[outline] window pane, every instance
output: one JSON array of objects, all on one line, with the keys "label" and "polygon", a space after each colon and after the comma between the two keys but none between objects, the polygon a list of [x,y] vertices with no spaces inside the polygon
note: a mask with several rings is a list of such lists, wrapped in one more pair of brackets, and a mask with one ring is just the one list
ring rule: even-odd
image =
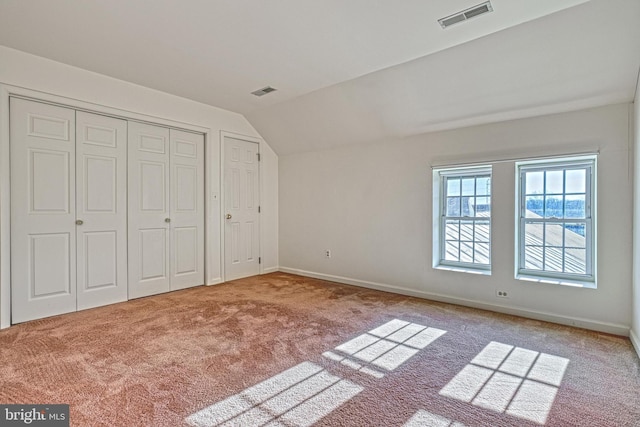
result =
[{"label": "window pane", "polygon": [[545,246],[549,246],[562,247],[563,245],[563,234],[564,228],[562,224],[558,224],[546,223],[545,226]]},{"label": "window pane", "polygon": [[563,194],[563,171],[559,171],[550,171],[546,172],[546,194]]},{"label": "window pane", "polygon": [[456,242],[447,241],[445,247],[445,260],[448,261],[452,261],[456,262],[459,261],[458,250],[459,244],[460,243]]},{"label": "window pane", "polygon": [[473,178],[463,178],[462,181],[462,195],[465,196],[473,196],[475,191],[475,179]]},{"label": "window pane", "polygon": [[530,218],[538,218],[544,216],[544,198],[541,196],[527,196],[525,200],[525,206],[526,208],[525,217]]},{"label": "window pane", "polygon": [[526,223],[525,226],[525,245],[543,245],[543,223]]},{"label": "window pane", "polygon": [[461,216],[460,215],[460,197],[448,197],[447,200],[447,205],[446,216],[457,217]]},{"label": "window pane", "polygon": [[473,244],[469,242],[461,242],[460,245],[460,261],[463,262],[468,263],[472,263],[473,261]]},{"label": "window pane", "polygon": [[489,243],[476,243],[475,248],[475,262],[482,264],[489,264],[490,254]]},{"label": "window pane", "polygon": [[585,196],[581,195],[570,195],[565,197],[565,218],[586,218]]},{"label": "window pane", "polygon": [[446,183],[447,181],[447,196],[456,196],[460,195],[460,179],[451,178],[447,178]]},{"label": "window pane", "polygon": [[565,271],[569,273],[582,274],[586,274],[586,249],[567,249],[565,253]]},{"label": "window pane", "polygon": [[490,178],[488,177],[479,177],[481,178],[477,178],[476,185],[476,195],[490,195]]},{"label": "window pane", "polygon": [[490,197],[476,197],[475,202],[475,216],[484,216],[488,217],[490,214]]},{"label": "window pane", "polygon": [[525,191],[527,195],[536,194],[543,194],[544,190],[543,186],[544,172],[526,172],[525,175],[525,187],[526,187]]},{"label": "window pane", "polygon": [[477,221],[475,227],[475,232],[474,237],[476,242],[484,242],[488,243],[490,240],[490,223],[487,221]]},{"label": "window pane", "polygon": [[464,195],[461,199],[461,216],[466,217],[470,217],[475,216],[474,203],[474,197],[464,197]]},{"label": "window pane", "polygon": [[463,241],[472,241],[473,239],[473,221],[461,221],[460,224],[460,240]]},{"label": "window pane", "polygon": [[454,221],[448,220],[446,221],[445,230],[445,239],[448,240],[459,240],[459,221]]},{"label": "window pane", "polygon": [[565,224],[565,246],[573,248],[586,248],[586,240],[585,236],[586,232],[586,224]]},{"label": "window pane", "polygon": [[563,272],[562,264],[563,260],[563,252],[561,248],[546,247],[544,253],[544,271]]},{"label": "window pane", "polygon": [[542,265],[542,260],[543,248],[539,246],[526,246],[525,249],[525,268],[533,270],[542,270],[543,266]]},{"label": "window pane", "polygon": [[545,200],[545,218],[563,218],[563,196],[548,196]]},{"label": "window pane", "polygon": [[566,193],[586,193],[586,169],[578,169],[576,170],[566,170]]}]

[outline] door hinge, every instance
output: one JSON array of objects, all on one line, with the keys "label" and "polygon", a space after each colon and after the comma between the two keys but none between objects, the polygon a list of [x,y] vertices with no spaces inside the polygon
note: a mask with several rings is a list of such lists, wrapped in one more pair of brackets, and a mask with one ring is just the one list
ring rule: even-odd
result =
[{"label": "door hinge", "polygon": [[261,206],[258,206],[258,213],[261,213]]},{"label": "door hinge", "polygon": [[258,262],[259,260],[259,264],[261,264],[261,257],[259,257]]},{"label": "door hinge", "polygon": [[261,161],[261,157],[260,153],[257,153],[257,157],[258,161]]}]

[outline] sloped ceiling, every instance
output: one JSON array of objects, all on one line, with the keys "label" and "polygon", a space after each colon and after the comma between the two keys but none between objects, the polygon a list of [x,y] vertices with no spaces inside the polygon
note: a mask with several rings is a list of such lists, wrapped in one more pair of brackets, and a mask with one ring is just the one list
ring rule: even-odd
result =
[{"label": "sloped ceiling", "polygon": [[[431,130],[592,105],[631,100],[640,59],[639,0],[492,0],[494,12],[444,30],[438,25],[437,19],[478,4],[481,0],[282,0],[275,2],[252,0],[0,0],[0,44],[75,66],[244,114],[280,155],[413,134]],[[248,93],[269,84],[279,90],[259,99]]]},{"label": "sloped ceiling", "polygon": [[326,149],[343,145],[370,142],[465,126],[633,101],[640,63],[640,0],[593,0],[588,3],[532,21],[426,56],[250,113],[246,117],[280,154],[287,154]]}]

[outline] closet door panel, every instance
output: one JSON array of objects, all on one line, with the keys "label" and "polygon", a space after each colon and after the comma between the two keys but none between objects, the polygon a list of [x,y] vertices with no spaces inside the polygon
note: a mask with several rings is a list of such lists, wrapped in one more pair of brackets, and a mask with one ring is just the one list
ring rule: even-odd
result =
[{"label": "closet door panel", "polygon": [[175,290],[204,284],[204,135],[171,129],[170,134],[171,162],[171,289]]},{"label": "closet door panel", "polygon": [[84,112],[76,112],[76,121],[77,235],[77,309],[84,309],[124,301],[127,297],[127,121]]},{"label": "closet door panel", "polygon": [[76,306],[75,175],[75,110],[11,97],[10,104],[11,195],[11,268],[12,324],[74,311]]},{"label": "closet door panel", "polygon": [[128,234],[128,258],[129,298],[136,298],[170,291],[171,275],[169,258],[170,254],[170,188],[169,184],[170,172],[169,129],[135,122],[128,122],[128,179],[128,209],[129,213]]}]

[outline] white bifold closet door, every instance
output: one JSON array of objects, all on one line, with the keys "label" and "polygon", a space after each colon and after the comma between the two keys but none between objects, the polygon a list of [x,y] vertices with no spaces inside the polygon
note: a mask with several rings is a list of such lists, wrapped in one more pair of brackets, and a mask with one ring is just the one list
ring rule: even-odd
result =
[{"label": "white bifold closet door", "polygon": [[170,136],[171,171],[170,176],[170,204],[171,208],[170,223],[171,237],[170,256],[171,290],[182,289],[204,284],[204,263],[205,259],[204,242],[205,229],[204,220],[204,135],[171,129]]},{"label": "white bifold closet door", "polygon": [[69,109],[12,98],[10,102],[11,196],[11,266],[12,324],[76,310],[75,167],[75,111]]},{"label": "white bifold closet door", "polygon": [[12,324],[125,300],[127,295],[126,258],[126,200],[123,195],[126,191],[126,121],[73,111],[67,108],[12,98],[10,102],[11,178],[11,256]]},{"label": "white bifold closet door", "polygon": [[129,225],[129,298],[136,298],[204,284],[204,136],[148,124],[129,122]]},{"label": "white bifold closet door", "polygon": [[77,288],[77,310],[110,304],[127,300],[127,122],[124,120],[77,111],[76,117],[76,218]]}]

